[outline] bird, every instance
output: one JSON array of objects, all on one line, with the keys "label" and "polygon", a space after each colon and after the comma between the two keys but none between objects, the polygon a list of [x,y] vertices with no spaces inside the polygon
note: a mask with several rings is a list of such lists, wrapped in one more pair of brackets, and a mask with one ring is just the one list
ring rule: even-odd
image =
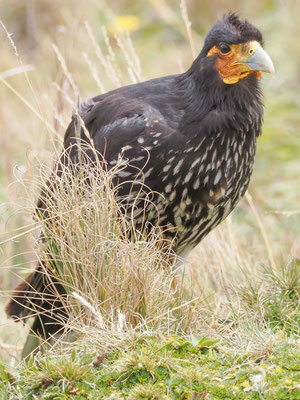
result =
[{"label": "bird", "polygon": [[[246,20],[241,19],[236,13],[231,12],[217,20],[205,37],[203,48],[188,70],[179,74],[170,75],[122,87],[92,98],[83,103],[73,116],[64,136],[64,149],[70,149],[68,156],[70,164],[76,164],[79,158],[78,149],[75,145],[78,138],[78,118],[84,123],[85,129],[79,128],[81,139],[86,141],[86,131],[96,150],[102,157],[108,168],[112,170],[121,159],[122,169],[116,169],[113,178],[114,185],[118,185],[118,199],[125,199],[138,193],[141,173],[145,191],[144,198],[139,198],[133,215],[135,226],[139,229],[146,225],[163,227],[165,237],[171,240],[173,252],[184,258],[201,240],[230,214],[247,190],[253,169],[257,139],[261,133],[263,116],[263,102],[260,80],[263,72],[274,73],[273,61],[263,48],[262,33]],[[60,301],[47,296],[47,282],[41,265],[17,287],[5,309],[9,317],[19,320],[31,314],[32,306],[38,314],[31,328],[32,332],[46,339],[59,329],[54,316]],[[42,195],[37,206],[40,210],[45,208]],[[29,297],[33,290],[42,296]],[[48,309],[48,313],[39,314],[38,309]],[[151,192],[151,201],[145,202]]]}]

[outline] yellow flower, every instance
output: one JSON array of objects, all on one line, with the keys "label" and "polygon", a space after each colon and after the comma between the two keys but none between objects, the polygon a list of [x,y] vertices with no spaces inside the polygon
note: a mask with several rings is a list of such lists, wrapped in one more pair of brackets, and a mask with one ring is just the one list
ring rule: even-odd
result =
[{"label": "yellow flower", "polygon": [[113,19],[108,28],[111,33],[121,33],[126,31],[127,30],[130,32],[138,30],[140,28],[141,24],[140,18],[134,15],[124,15],[122,16],[118,16]]},{"label": "yellow flower", "polygon": [[249,381],[244,381],[241,385],[242,387],[247,388],[251,387],[251,385]]}]

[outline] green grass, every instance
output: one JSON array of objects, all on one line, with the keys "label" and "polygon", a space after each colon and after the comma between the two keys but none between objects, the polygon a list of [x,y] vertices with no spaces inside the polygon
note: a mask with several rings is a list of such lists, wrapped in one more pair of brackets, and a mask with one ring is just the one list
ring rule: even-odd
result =
[{"label": "green grass", "polygon": [[262,354],[235,352],[225,347],[226,341],[221,345],[215,340],[194,337],[190,338],[177,337],[161,338],[149,337],[135,341],[117,350],[101,354],[75,350],[67,356],[56,357],[49,355],[37,358],[32,357],[26,366],[19,369],[18,375],[8,374],[2,369],[2,384],[0,384],[3,399],[23,398],[28,400],[41,397],[45,399],[113,399],[143,399],[147,400],[188,399],[300,399],[300,350],[295,342],[275,345],[271,352]]}]

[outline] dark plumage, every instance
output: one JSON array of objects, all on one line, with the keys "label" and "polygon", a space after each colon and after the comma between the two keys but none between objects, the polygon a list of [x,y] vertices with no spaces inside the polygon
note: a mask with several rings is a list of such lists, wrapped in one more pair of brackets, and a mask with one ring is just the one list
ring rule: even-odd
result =
[{"label": "dark plumage", "polygon": [[[119,184],[118,197],[133,195],[139,190],[141,182],[153,192],[150,203],[146,205],[146,219],[148,224],[166,227],[166,236],[174,239],[174,250],[180,255],[185,255],[231,212],[247,189],[253,167],[257,137],[260,133],[263,111],[259,79],[262,71],[273,72],[273,66],[269,57],[262,49],[262,34],[248,22],[242,21],[234,14],[229,14],[215,24],[207,36],[202,50],[188,71],[182,74],[168,76],[121,88],[93,98],[81,106],[80,114],[98,152],[102,153],[109,169],[115,165],[120,155],[124,161],[124,167],[114,178],[114,183]],[[8,314],[16,319],[29,313],[22,306],[27,304],[26,292],[31,286],[45,292],[43,281],[35,272],[19,289],[22,293],[16,295],[7,307]],[[75,115],[65,134],[64,148],[68,148],[76,143],[75,134],[77,119]],[[146,200],[140,199],[134,212],[136,226],[140,230],[145,222],[142,211]],[[37,321],[34,330],[45,336],[58,328],[54,325],[41,329],[43,319]],[[74,145],[70,151],[71,161],[75,164],[78,154]],[[81,130],[82,139],[86,140],[85,133]],[[43,208],[42,198],[38,207]],[[136,184],[126,183],[135,180]]]}]

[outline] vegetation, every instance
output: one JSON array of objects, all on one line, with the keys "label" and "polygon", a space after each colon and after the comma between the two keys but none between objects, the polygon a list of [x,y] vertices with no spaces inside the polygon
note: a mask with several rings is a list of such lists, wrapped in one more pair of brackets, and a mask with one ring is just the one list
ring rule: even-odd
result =
[{"label": "vegetation", "polygon": [[85,350],[57,358],[47,355],[38,359],[31,358],[26,366],[20,369],[18,381],[14,383],[14,378],[2,371],[5,398],[30,398],[59,399],[71,398],[76,399],[151,399],[155,400],[192,399],[299,399],[300,353],[294,344],[276,345],[269,354],[237,354],[227,350],[219,351],[216,341],[194,336],[190,339],[182,337],[170,337],[164,340],[149,336],[145,338],[132,341],[122,351],[117,350],[106,353],[89,353]]},{"label": "vegetation", "polygon": [[[52,1],[5,2],[0,0],[3,22],[0,38],[1,53],[0,136],[3,151],[0,157],[1,244],[0,299],[0,392],[3,399],[66,399],[106,398],[119,399],[299,399],[300,267],[299,227],[300,223],[299,197],[300,155],[298,68],[300,52],[296,39],[300,29],[297,19],[300,7],[292,2],[252,1],[251,5],[233,0],[230,5],[210,7],[204,2],[188,2],[188,10],[192,18],[192,31],[186,20],[185,3],[161,1],[135,2],[119,0],[111,6],[104,2],[61,1],[59,9]],[[73,180],[65,172],[63,184],[57,186],[57,196],[49,204],[50,219],[55,217],[55,225],[46,222],[34,213],[36,199],[60,151],[63,134],[70,118],[71,108],[78,100],[124,84],[179,71],[191,63],[194,49],[200,49],[205,33],[215,18],[231,9],[238,10],[263,31],[267,50],[275,63],[276,77],[263,80],[266,103],[264,131],[260,139],[254,174],[249,192],[232,216],[206,238],[190,256],[183,274],[176,278],[171,271],[173,256],[161,240],[160,231],[148,241],[138,234],[133,242],[126,239],[127,222],[122,217],[110,186],[110,174],[101,170],[97,176],[82,165],[82,175]],[[43,352],[20,364],[18,359],[28,327],[5,320],[3,308],[11,289],[34,267],[38,258],[50,258],[38,239],[41,226],[46,234],[47,242],[56,258],[56,267],[68,294],[65,300],[71,315],[67,328],[75,334],[76,342],[66,344],[61,340],[53,340]],[[88,191],[82,185],[88,174],[91,184]],[[122,30],[125,25],[131,32],[131,38]]]}]

